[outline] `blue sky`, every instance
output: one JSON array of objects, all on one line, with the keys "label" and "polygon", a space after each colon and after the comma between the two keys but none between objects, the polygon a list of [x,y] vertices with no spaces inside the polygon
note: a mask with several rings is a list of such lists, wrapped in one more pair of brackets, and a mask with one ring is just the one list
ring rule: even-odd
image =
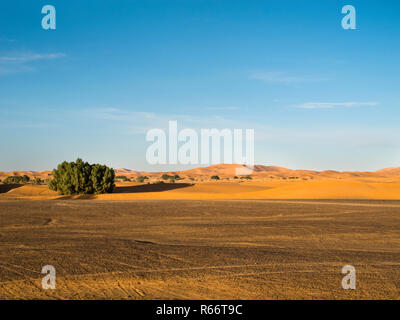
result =
[{"label": "blue sky", "polygon": [[[150,143],[145,140],[147,129],[166,128],[169,120],[177,120],[179,128],[255,128],[255,159],[257,164],[276,165],[297,169],[375,170],[400,165],[399,119],[400,93],[400,4],[396,1],[293,1],[214,0],[68,1],[16,1],[0,2],[0,171],[53,169],[62,160],[75,160],[78,156],[88,161],[139,170],[167,170],[173,167],[155,167],[146,163],[145,152]],[[56,8],[57,30],[43,30],[41,26],[41,7],[50,3]],[[346,3],[356,7],[357,30],[344,30],[341,26],[341,9]],[[173,166],[179,170],[185,166]]]}]

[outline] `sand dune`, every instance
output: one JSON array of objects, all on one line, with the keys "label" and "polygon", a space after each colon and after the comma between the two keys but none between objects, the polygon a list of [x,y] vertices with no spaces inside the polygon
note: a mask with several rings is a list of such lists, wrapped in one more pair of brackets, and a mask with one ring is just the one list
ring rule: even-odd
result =
[{"label": "sand dune", "polygon": [[192,199],[358,199],[381,200],[400,200],[400,182],[389,183],[385,182],[369,182],[346,180],[329,181],[320,180],[318,181],[299,181],[243,182],[203,182],[191,184],[185,183],[145,184],[118,184],[113,194],[91,195],[61,196],[44,186],[25,185],[0,193],[0,200],[22,199],[33,200],[58,199],[85,199],[108,200],[141,200]]},{"label": "sand dune", "polygon": [[355,181],[313,181],[305,182],[302,181],[298,182],[264,183],[249,182],[243,183],[201,183],[185,188],[179,188],[162,192],[119,194],[118,193],[99,195],[94,198],[101,200],[123,200],[146,199],[351,199],[400,200],[400,183],[371,183]]},{"label": "sand dune", "polygon": [[[342,172],[331,170],[318,171],[308,170],[294,170],[276,166],[255,165],[253,173],[250,175],[254,178],[280,178],[317,179],[324,179],[329,178],[334,179],[365,178],[398,179],[400,182],[400,167],[394,168],[388,168],[369,172],[347,171]],[[233,178],[236,174],[236,169],[245,167],[244,165],[238,164],[218,164],[205,167],[201,167],[189,170],[160,172],[151,172],[139,171],[122,168],[115,169],[116,176],[136,177],[142,175],[146,175],[152,177],[160,177],[163,173],[172,174],[177,174],[182,177],[205,178],[209,178],[213,175],[217,175],[223,178]],[[51,171],[24,171],[0,172],[0,179],[4,179],[8,176],[25,174],[31,177],[38,177],[44,179],[51,177]]]},{"label": "sand dune", "polygon": [[44,180],[49,178],[50,177],[52,172],[50,171],[20,171],[4,172],[0,171],[0,179],[3,180],[9,176],[21,176],[26,175],[30,177],[31,179],[37,177]]},{"label": "sand dune", "polygon": [[[0,200],[11,199],[54,199],[59,198],[80,199],[116,200],[155,199],[348,199],[393,200],[400,199],[400,168],[389,168],[372,172],[340,172],[329,170],[324,171],[292,170],[280,167],[256,165],[251,180],[233,179],[237,168],[243,166],[232,164],[220,164],[211,166],[182,171],[169,172],[169,174],[178,174],[184,179],[172,183],[156,184],[164,172],[154,173],[146,173],[125,169],[116,169],[116,175],[122,175],[133,177],[145,174],[151,178],[144,183],[117,183],[117,187],[113,194],[78,196],[67,197],[58,195],[44,186],[25,185],[10,188],[3,186],[0,191]],[[33,172],[15,171],[11,173],[1,173],[7,175],[26,174],[36,176],[48,176],[49,171]],[[210,181],[212,175],[220,175],[221,181]]]}]

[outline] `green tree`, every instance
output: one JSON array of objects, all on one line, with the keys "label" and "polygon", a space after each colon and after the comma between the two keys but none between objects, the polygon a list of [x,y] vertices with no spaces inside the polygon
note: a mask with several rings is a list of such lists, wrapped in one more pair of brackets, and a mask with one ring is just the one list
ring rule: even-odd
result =
[{"label": "green tree", "polygon": [[29,177],[25,175],[23,176],[10,176],[6,178],[3,182],[3,184],[25,184],[29,181]]},{"label": "green tree", "polygon": [[220,180],[220,177],[216,175],[212,176],[211,175],[211,179],[218,180]]},{"label": "green tree", "polygon": [[111,193],[114,187],[115,174],[114,170],[103,165],[97,164],[92,165],[79,158],[74,162],[64,162],[58,165],[57,169],[53,169],[53,178],[48,183],[49,188],[63,195],[86,194],[90,194]]},{"label": "green tree", "polygon": [[149,179],[147,176],[140,176],[135,180],[138,182],[143,183],[145,180]]},{"label": "green tree", "polygon": [[240,179],[252,180],[251,179],[253,178],[249,175],[245,176],[240,177]]},{"label": "green tree", "polygon": [[130,182],[131,181],[128,177],[124,176],[116,176],[115,179],[124,181],[125,182]]},{"label": "green tree", "polygon": [[33,180],[33,184],[37,185],[41,185],[43,182],[44,181],[37,177]]},{"label": "green tree", "polygon": [[115,173],[113,169],[111,169],[104,165],[96,164],[92,166],[91,177],[93,189],[95,194],[111,193],[113,190],[115,186],[114,181],[115,177]]}]

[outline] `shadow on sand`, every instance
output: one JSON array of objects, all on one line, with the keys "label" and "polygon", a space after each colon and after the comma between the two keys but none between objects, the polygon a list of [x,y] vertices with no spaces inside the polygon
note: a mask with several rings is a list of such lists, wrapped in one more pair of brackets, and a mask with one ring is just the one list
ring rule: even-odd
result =
[{"label": "shadow on sand", "polygon": [[9,192],[10,190],[24,186],[21,184],[0,184],[0,194],[3,193]]},{"label": "shadow on sand", "polygon": [[193,186],[193,184],[187,183],[162,183],[158,184],[149,184],[133,186],[120,186],[115,188],[113,192],[114,193],[135,193],[156,192],[161,192],[171,190]]},{"label": "shadow on sand", "polygon": [[[193,186],[195,184],[187,183],[162,183],[160,184],[148,184],[133,186],[120,186],[115,188],[113,192],[118,194],[125,193],[134,193],[157,192],[161,192],[171,190]],[[68,200],[75,199],[75,200],[79,199],[84,200],[95,199],[97,195],[90,194],[85,195],[73,195],[63,196],[56,199],[59,200]]]}]

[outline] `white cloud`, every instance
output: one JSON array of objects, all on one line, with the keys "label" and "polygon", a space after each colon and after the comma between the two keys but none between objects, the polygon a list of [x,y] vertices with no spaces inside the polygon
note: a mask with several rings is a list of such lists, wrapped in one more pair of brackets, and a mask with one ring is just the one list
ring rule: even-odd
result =
[{"label": "white cloud", "polygon": [[41,60],[51,60],[61,58],[67,55],[63,53],[49,53],[45,54],[31,53],[25,53],[23,54],[0,55],[0,76],[4,75],[27,72],[33,71],[35,69],[28,63]]},{"label": "white cloud", "polygon": [[11,66],[7,65],[2,65],[0,62],[0,76],[24,72],[30,72],[34,70],[32,67],[26,65],[20,64]]},{"label": "white cloud", "polygon": [[287,73],[281,72],[254,72],[250,75],[250,79],[260,80],[269,83],[293,84],[298,83],[311,82],[315,82],[326,81],[330,79],[326,78],[307,76],[298,76],[288,75]]},{"label": "white cloud", "polygon": [[208,110],[217,111],[229,111],[238,110],[241,108],[234,106],[227,106],[225,107],[209,107],[205,108]]},{"label": "white cloud", "polygon": [[191,128],[195,130],[199,130],[203,128],[232,129],[254,129],[256,142],[261,143],[268,148],[268,144],[272,143],[293,144],[324,144],[341,145],[349,147],[367,147],[371,146],[386,147],[398,147],[399,143],[396,139],[399,133],[398,128],[389,128],[383,129],[379,127],[374,128],[368,127],[338,127],[334,126],[330,127],[323,126],[315,127],[310,127],[304,126],[298,127],[275,125],[268,125],[258,122],[249,122],[243,119],[235,120],[228,117],[208,116],[198,116],[178,114],[168,114],[122,110],[115,108],[107,108],[103,109],[85,109],[84,114],[88,118],[107,121],[101,125],[109,125],[114,126],[115,130],[120,134],[132,134],[145,135],[149,129],[158,128],[167,130],[169,121],[178,120],[178,129]]},{"label": "white cloud", "polygon": [[297,106],[297,108],[306,109],[327,109],[339,107],[351,108],[354,107],[369,107],[376,106],[379,104],[376,102],[310,102]]},{"label": "white cloud", "polygon": [[30,61],[41,60],[46,60],[59,58],[64,57],[67,55],[63,53],[38,54],[36,53],[31,53],[29,54],[20,54],[16,55],[0,56],[0,61],[3,62],[20,62],[22,63]]},{"label": "white cloud", "polygon": [[3,42],[11,42],[9,43],[13,42],[16,42],[17,40],[16,39],[6,38],[0,38],[0,41]]},{"label": "white cloud", "polygon": [[158,128],[164,129],[168,128],[168,121],[177,120],[180,128],[191,128],[195,129],[208,128],[244,128],[243,124],[239,121],[229,119],[224,116],[210,115],[197,116],[182,114],[174,114],[147,112],[124,110],[116,108],[97,108],[93,109],[87,109],[82,112],[87,117],[107,121],[110,125],[115,124],[117,129],[121,132],[127,134],[145,134],[149,129]]}]

